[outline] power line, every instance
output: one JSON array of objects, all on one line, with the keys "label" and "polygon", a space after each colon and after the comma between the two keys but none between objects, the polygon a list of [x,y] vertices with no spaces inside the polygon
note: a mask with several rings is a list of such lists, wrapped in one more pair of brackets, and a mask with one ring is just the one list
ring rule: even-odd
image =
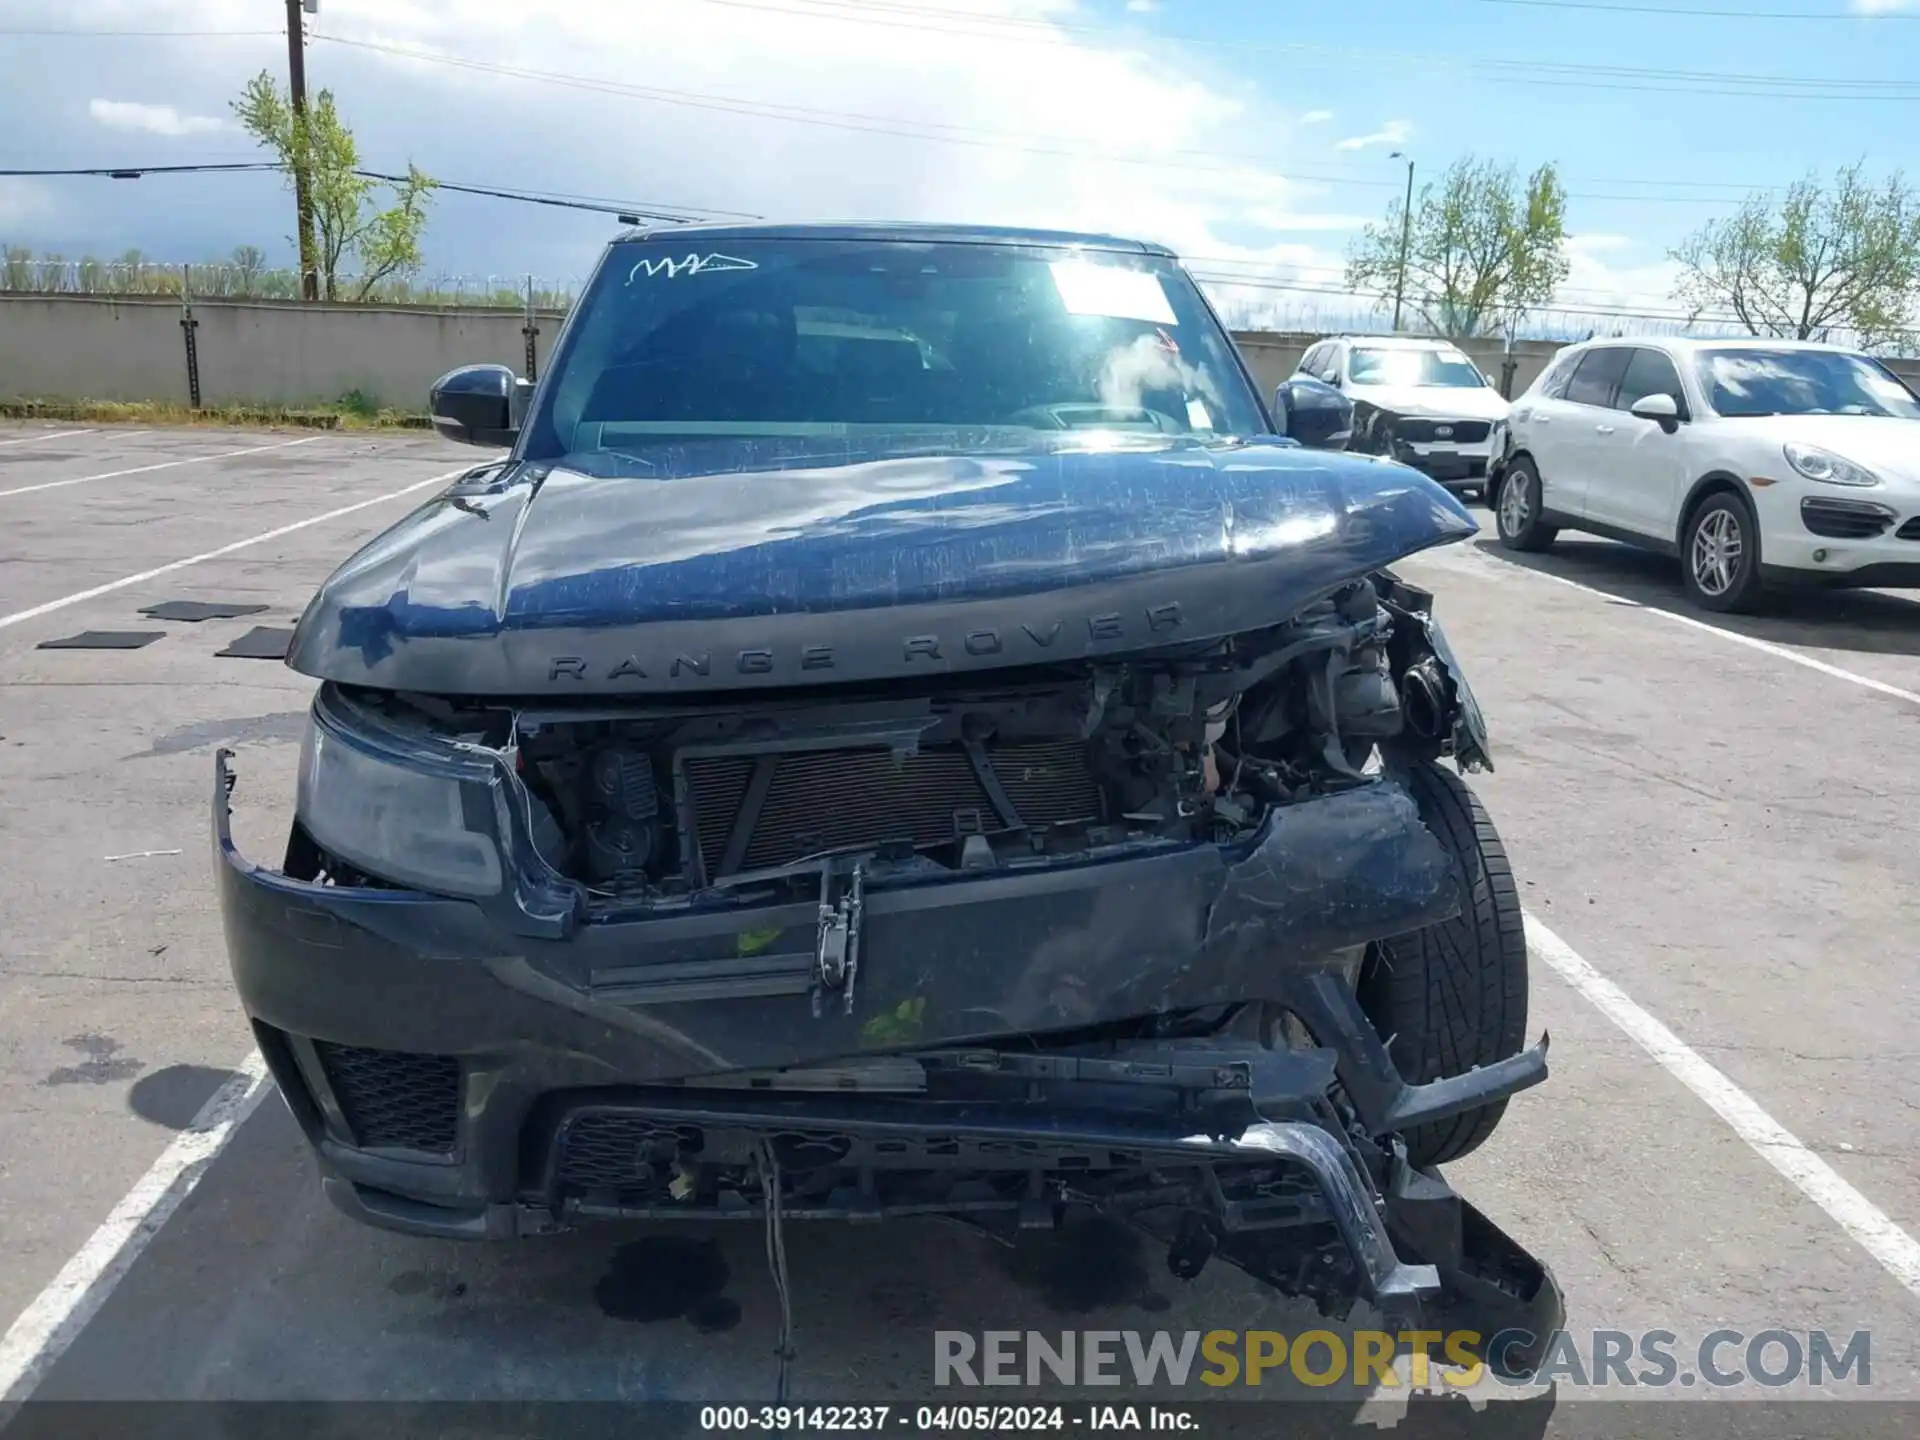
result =
[{"label": "power line", "polygon": [[[1410,52],[1350,50],[1301,42],[1264,42],[1235,37],[1154,31],[1139,36],[1162,43],[1225,48],[1238,53],[1315,54],[1354,59],[1493,71],[1508,75],[1517,83],[1565,85],[1559,76],[1597,75],[1619,81],[1639,79],[1675,82],[1660,86],[1580,81],[1581,88],[1734,95],[1791,93],[1800,98],[1839,99],[1860,91],[1859,98],[1907,98],[1917,87],[1912,81],[1676,70],[1576,64],[1540,59],[1467,58]],[[870,0],[705,0],[706,4],[801,17],[981,37],[1029,39],[1059,45],[1071,34],[1115,42],[1133,38],[1105,27],[1030,17],[990,15]],[[1800,94],[1804,87],[1827,87],[1842,93]],[[1866,93],[1873,87],[1895,87],[1900,94]],[[1718,83],[1738,88],[1701,90],[1701,83]]]},{"label": "power line", "polygon": [[111,30],[64,28],[0,28],[0,38],[35,37],[97,38],[108,39],[157,38],[226,38],[279,37],[283,32],[279,30]]},{"label": "power line", "polygon": [[[335,36],[314,35],[317,41],[460,69],[682,107],[848,131],[1000,151],[1065,157],[1160,170],[1241,174],[1250,166],[1259,166],[1272,178],[1304,183],[1372,188],[1397,188],[1400,181],[1347,175],[1271,169],[1269,157],[1252,153],[1186,149],[1167,150],[1158,158],[1089,149],[1070,140],[937,122],[912,122],[895,118],[754,101],[702,92],[681,91],[524,67]],[[1726,195],[1651,195],[1569,192],[1569,198],[1624,203],[1726,204]],[[1195,164],[1185,156],[1237,161],[1231,165]]]},{"label": "power line", "polygon": [[[641,202],[490,186],[434,179],[434,188],[445,191],[623,216],[630,215],[677,223],[696,223],[713,219],[753,220],[763,218],[753,213],[711,209],[693,211]],[[276,161],[215,164],[61,168],[0,168],[0,177],[82,177],[136,179],[149,175],[205,173],[285,172],[286,166]],[[405,183],[409,176],[357,168],[353,173],[361,178],[391,183]]]},{"label": "power line", "polygon": [[1891,12],[1871,14],[1843,14],[1828,10],[1742,10],[1612,3],[1604,3],[1600,0],[1470,0],[1474,3],[1554,10],[1641,14],[1671,17],[1759,20],[1814,21],[1832,22],[1853,19],[1886,20],[1920,20],[1920,14]]},{"label": "power line", "polygon": [[138,178],[151,174],[203,173],[275,170],[284,169],[278,162],[231,162],[227,163],[213,163],[74,168],[14,168],[0,169],[0,177],[75,177]]}]

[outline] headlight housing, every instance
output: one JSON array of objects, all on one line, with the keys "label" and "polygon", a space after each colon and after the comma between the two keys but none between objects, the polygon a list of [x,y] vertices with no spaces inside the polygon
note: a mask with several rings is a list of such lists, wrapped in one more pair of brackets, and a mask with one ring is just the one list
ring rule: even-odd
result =
[{"label": "headlight housing", "polygon": [[1803,477],[1817,482],[1855,487],[1869,487],[1879,485],[1879,478],[1872,472],[1824,448],[1788,442],[1783,448],[1786,460],[1793,470]]},{"label": "headlight housing", "polygon": [[500,777],[492,765],[432,744],[430,737],[410,737],[374,726],[348,728],[359,716],[332,700],[323,688],[310,713],[300,759],[296,811],[299,821],[319,847],[381,879],[429,892],[477,898],[500,893],[504,882],[498,827]]}]

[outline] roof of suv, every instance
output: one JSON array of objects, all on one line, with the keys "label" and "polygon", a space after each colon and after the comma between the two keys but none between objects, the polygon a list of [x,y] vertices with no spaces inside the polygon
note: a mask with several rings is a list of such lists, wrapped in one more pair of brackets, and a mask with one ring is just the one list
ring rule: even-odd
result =
[{"label": "roof of suv", "polygon": [[1435,351],[1456,351],[1459,347],[1453,342],[1439,337],[1418,337],[1387,335],[1352,334],[1327,337],[1328,339],[1376,348]]},{"label": "roof of suv", "polygon": [[1854,348],[1822,342],[1753,335],[1706,337],[1628,336],[1596,337],[1578,343],[1578,348],[1610,346],[1636,346],[1660,349],[1675,354],[1685,355],[1707,350],[1730,348],[1749,349],[1770,349],[1850,354],[1861,353]]},{"label": "roof of suv", "polygon": [[721,242],[740,240],[800,240],[1012,245],[1097,249],[1174,258],[1174,251],[1155,243],[1100,234],[1009,227],[928,223],[814,223],[792,224],[753,223],[676,225],[633,228],[616,235],[614,243],[637,240],[709,240]]}]

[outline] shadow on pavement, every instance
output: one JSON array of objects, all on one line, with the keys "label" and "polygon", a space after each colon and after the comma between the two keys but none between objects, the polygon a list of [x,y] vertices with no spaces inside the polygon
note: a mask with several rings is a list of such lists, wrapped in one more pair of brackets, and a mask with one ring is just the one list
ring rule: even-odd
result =
[{"label": "shadow on pavement", "polygon": [[135,1114],[151,1123],[176,1131],[187,1128],[203,1106],[221,1086],[234,1077],[235,1072],[211,1067],[183,1064],[164,1068],[142,1077],[133,1084],[128,1095],[128,1104]]},{"label": "shadow on pavement", "polygon": [[1732,632],[1786,646],[1920,657],[1920,596],[1912,600],[1874,591],[1774,590],[1764,594],[1762,612],[1754,615],[1718,615],[1692,607],[1683,590],[1677,561],[1616,542],[1565,535],[1545,553],[1514,552],[1503,547],[1496,536],[1487,533],[1470,542],[1484,556],[1503,563],[1580,582],[1646,606],[1697,619]]}]

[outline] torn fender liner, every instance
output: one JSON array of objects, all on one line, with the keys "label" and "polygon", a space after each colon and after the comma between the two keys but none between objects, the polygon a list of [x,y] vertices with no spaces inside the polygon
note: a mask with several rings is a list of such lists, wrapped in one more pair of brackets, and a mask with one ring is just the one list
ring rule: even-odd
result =
[{"label": "torn fender liner", "polygon": [[1363,943],[1397,930],[1397,915],[1417,911],[1423,918],[1404,929],[1415,929],[1457,915],[1460,902],[1453,859],[1425,824],[1410,793],[1398,782],[1387,778],[1347,792],[1272,811],[1267,830],[1244,859],[1230,868],[1206,921],[1208,947],[1240,945],[1323,952]]}]

